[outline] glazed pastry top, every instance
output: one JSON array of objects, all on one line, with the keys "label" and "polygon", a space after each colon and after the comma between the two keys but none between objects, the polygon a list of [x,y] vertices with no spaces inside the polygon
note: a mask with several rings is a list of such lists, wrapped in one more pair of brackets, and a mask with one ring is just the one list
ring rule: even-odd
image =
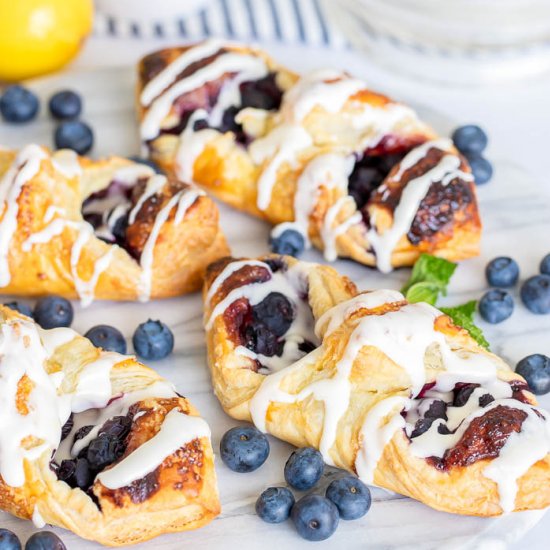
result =
[{"label": "glazed pastry top", "polygon": [[198,417],[189,415],[177,408],[178,396],[171,385],[141,365],[140,376],[133,378],[131,371],[124,379],[124,371],[136,365],[133,358],[110,352],[99,352],[86,340],[70,329],[43,330],[28,319],[16,316],[5,309],[0,311],[2,322],[0,326],[0,399],[4,406],[0,418],[0,475],[5,484],[15,488],[20,487],[26,482],[25,462],[39,461],[43,456],[51,457],[50,467],[57,472],[64,461],[82,455],[82,451],[111,424],[125,420],[122,426],[133,427],[145,410],[138,412],[137,403],[153,400],[173,400],[176,405],[165,417],[157,434],[121,458],[119,453],[113,467],[96,473],[94,481],[111,490],[129,486],[160,466],[164,460],[180,448],[194,440],[209,436],[210,432],[206,422]]},{"label": "glazed pastry top", "polygon": [[[69,271],[77,294],[85,306],[93,301],[99,278],[108,269],[116,255],[126,253],[139,265],[137,288],[138,299],[145,301],[151,296],[152,286],[154,249],[164,225],[174,210],[174,225],[180,224],[189,209],[203,193],[197,188],[172,181],[154,172],[150,167],[117,158],[95,163],[79,157],[70,150],[61,150],[52,154],[38,145],[28,145],[18,153],[6,152],[2,154],[2,174],[0,182],[0,288],[8,286],[12,279],[8,258],[10,251],[20,241],[21,253],[28,254],[58,238],[62,238],[66,229],[76,234],[71,246]],[[110,245],[94,260],[90,277],[81,276],[85,248],[96,238]],[[42,196],[41,200],[46,205],[45,190],[33,181],[42,174],[46,185],[53,181],[56,189],[42,215],[37,201],[29,198],[30,191],[36,189]],[[32,219],[26,210],[22,210],[22,203],[29,209],[34,209]]]},{"label": "glazed pastry top", "polygon": [[[538,407],[524,380],[495,355],[484,350],[436,308],[424,303],[409,304],[398,291],[383,290],[361,293],[313,315],[315,294],[311,295],[309,276],[316,268],[312,265],[293,261],[285,268],[281,259],[276,274],[265,263],[269,261],[241,260],[227,264],[209,284],[206,329],[211,329],[216,318],[221,316],[229,338],[235,344],[232,353],[240,354],[249,309],[276,293],[286,296],[291,304],[300,303],[295,293],[297,273],[303,300],[300,307],[311,310],[310,322],[300,329],[301,338],[311,343],[310,349],[288,359],[277,347],[273,353],[285,360],[279,369],[268,368],[263,357],[248,343],[244,344],[253,350],[246,355],[261,366],[248,367],[265,377],[257,385],[248,403],[251,419],[260,430],[268,431],[270,405],[289,406],[311,398],[324,404],[322,433],[319,448],[326,462],[334,465],[332,453],[339,436],[339,423],[349,409],[358,406],[358,387],[369,396],[369,406],[358,435],[359,446],[353,467],[364,482],[374,484],[374,474],[385,447],[398,432],[405,433],[412,456],[424,459],[434,468],[444,472],[486,460],[483,475],[497,483],[502,511],[513,511],[519,479],[536,463],[550,454],[550,416]],[[373,363],[377,357],[381,365],[392,364],[391,372],[361,362],[365,350],[371,350]],[[271,316],[283,319],[288,316],[287,310],[272,302]],[[216,306],[209,305],[213,295],[219,297]],[[321,364],[329,374],[318,375]],[[375,369],[367,377],[365,369]],[[284,343],[284,333],[279,336]]]},{"label": "glazed pastry top", "polygon": [[[141,116],[141,135],[144,146],[161,158],[174,148],[173,157],[166,163],[183,181],[194,181],[198,170],[203,170],[197,182],[237,206],[267,219],[276,225],[272,236],[277,237],[289,228],[300,231],[309,247],[311,239],[323,248],[327,260],[333,261],[341,251],[336,245],[343,235],[350,234],[357,250],[347,251],[353,257],[387,272],[393,268],[392,254],[405,239],[413,246],[445,236],[455,219],[465,224],[471,222],[473,231],[479,229],[473,180],[469,167],[448,139],[438,139],[433,130],[420,121],[412,109],[369,90],[365,82],[335,70],[318,70],[300,77],[278,65],[262,52],[212,40],[187,48],[173,48],[153,53],[141,61],[138,106]],[[210,149],[218,151],[215,161],[207,154]],[[226,173],[219,167],[229,157]],[[218,176],[210,181],[207,167]],[[246,181],[238,184],[238,170]]]}]

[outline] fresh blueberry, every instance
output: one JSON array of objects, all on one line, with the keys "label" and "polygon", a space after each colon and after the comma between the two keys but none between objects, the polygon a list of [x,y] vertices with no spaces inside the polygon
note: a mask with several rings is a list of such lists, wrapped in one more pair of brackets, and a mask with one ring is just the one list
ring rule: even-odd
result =
[{"label": "fresh blueberry", "polygon": [[92,148],[94,141],[94,137],[92,129],[85,122],[70,120],[61,123],[57,128],[54,135],[54,141],[57,149],[70,149],[81,155],[85,154]]},{"label": "fresh blueberry", "polygon": [[507,319],[512,315],[514,307],[514,302],[512,296],[506,291],[498,289],[493,289],[484,294],[479,303],[479,313],[484,320],[492,324],[497,324]]},{"label": "fresh blueberry", "polygon": [[117,329],[108,325],[98,325],[88,330],[85,335],[96,347],[100,347],[107,351],[112,351],[125,354],[127,348],[125,339],[121,332]]},{"label": "fresh blueberry", "polygon": [[36,95],[28,89],[18,85],[8,86],[0,99],[0,112],[5,121],[13,123],[22,123],[27,122],[35,118],[39,109],[39,101]]},{"label": "fresh blueberry", "polygon": [[293,256],[297,256],[301,254],[305,247],[305,243],[304,236],[298,231],[291,229],[286,229],[278,237],[271,237],[270,242],[272,252],[279,254]]},{"label": "fresh blueberry", "polygon": [[0,550],[21,550],[21,544],[17,536],[13,532],[9,530],[4,528],[0,528]]},{"label": "fresh blueberry", "polygon": [[136,352],[140,357],[149,360],[156,360],[161,359],[167,356],[172,352],[174,345],[174,339],[173,334],[167,325],[159,321],[154,321],[150,319],[148,321],[139,325],[133,335],[133,345]]},{"label": "fresh blueberry", "polygon": [[521,288],[521,298],[525,306],[532,312],[538,314],[546,314],[550,313],[550,275],[543,274],[531,277],[524,282]]},{"label": "fresh blueberry", "polygon": [[291,510],[295,502],[294,494],[288,488],[282,487],[271,487],[262,492],[257,500],[255,507],[257,515],[264,521],[268,523],[280,523],[289,518]]},{"label": "fresh blueberry", "polygon": [[547,254],[542,260],[540,264],[540,270],[541,274],[543,274],[550,275],[550,254]]},{"label": "fresh blueberry", "polygon": [[527,382],[532,392],[537,395],[542,395],[548,393],[550,390],[550,357],[542,354],[532,354],[519,361],[516,367],[516,372],[522,376]]},{"label": "fresh blueberry", "polygon": [[49,296],[39,300],[36,304],[33,312],[33,316],[35,320],[42,328],[47,329],[62,327],[69,327],[73,320],[74,315],[73,308],[70,302],[64,298],[59,296]]},{"label": "fresh blueberry", "polygon": [[78,117],[80,115],[82,108],[82,102],[80,96],[76,92],[69,90],[64,90],[54,94],[49,101],[49,109],[52,116],[57,119],[70,119]]},{"label": "fresh blueberry", "polygon": [[517,282],[519,277],[519,267],[516,261],[509,257],[496,257],[487,264],[485,271],[486,277],[489,285],[496,287],[506,288],[514,286]]},{"label": "fresh blueberry", "polygon": [[321,541],[330,537],[336,531],[339,521],[339,514],[338,509],[332,501],[320,495],[311,494],[303,497],[294,505],[291,512],[291,516],[299,535],[305,539],[311,541]]},{"label": "fresh blueberry", "polygon": [[262,324],[276,336],[281,337],[287,332],[291,325],[295,315],[294,308],[291,302],[282,294],[278,292],[274,292],[269,294],[266,298],[252,308],[254,322]]},{"label": "fresh blueberry", "polygon": [[334,503],[338,509],[340,517],[345,520],[353,520],[362,517],[369,511],[371,504],[371,495],[368,487],[357,478],[353,476],[347,476],[331,482],[326,491],[326,497]]},{"label": "fresh blueberry", "polygon": [[269,442],[266,436],[256,428],[252,426],[234,427],[227,431],[222,438],[220,444],[220,455],[223,462],[232,470],[239,473],[246,473],[251,472],[259,468],[266,460],[269,454],[270,450]]},{"label": "fresh blueberry", "polygon": [[493,172],[493,168],[490,162],[484,157],[480,155],[476,154],[471,154],[466,156],[473,174],[476,185],[482,185],[488,182],[492,178]]},{"label": "fresh blueberry", "polygon": [[481,154],[487,146],[488,140],[486,133],[477,125],[466,125],[456,128],[452,135],[452,139],[456,148],[464,154],[470,154],[474,153]]},{"label": "fresh blueberry", "polygon": [[66,550],[66,546],[56,534],[50,531],[41,531],[32,535],[27,541],[25,545],[25,550]]},{"label": "fresh blueberry", "polygon": [[134,162],[148,166],[153,169],[156,173],[161,174],[163,174],[163,172],[159,166],[153,161],[149,159],[143,158],[136,155],[137,156],[129,156],[128,159]]},{"label": "fresh blueberry", "polygon": [[33,316],[32,310],[30,306],[27,304],[20,302],[16,301],[12,301],[14,302],[5,303],[4,306],[16,311],[28,317],[32,318]]},{"label": "fresh blueberry", "polygon": [[284,473],[285,479],[287,483],[296,489],[301,490],[307,490],[313,487],[319,480],[323,474],[324,466],[323,458],[320,452],[313,448],[309,447],[304,447],[293,452],[285,464]]}]

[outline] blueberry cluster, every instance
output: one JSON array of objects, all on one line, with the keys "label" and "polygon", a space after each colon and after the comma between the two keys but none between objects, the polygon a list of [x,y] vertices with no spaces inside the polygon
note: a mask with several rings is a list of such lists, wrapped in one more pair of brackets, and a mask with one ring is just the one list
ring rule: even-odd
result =
[{"label": "blueberry cluster", "polygon": [[[63,297],[52,295],[38,300],[33,310],[28,304],[16,301],[3,304],[22,314],[34,319],[42,328],[47,329],[62,327],[69,327],[72,323],[74,316],[74,311],[71,303]],[[148,360],[158,360],[167,356],[173,351],[174,343],[174,335],[168,326],[160,321],[149,320],[137,326],[132,339],[134,350],[141,357]],[[93,326],[85,335],[94,345],[108,351],[112,351],[125,354],[127,350],[125,338],[119,330],[109,325],[101,325]]]},{"label": "blueberry cluster", "polygon": [[[82,101],[80,95],[71,90],[62,90],[51,96],[48,105],[51,116],[56,120],[60,122],[54,133],[54,142],[57,149],[66,148],[71,149],[80,154],[85,154],[92,148],[94,139],[93,132],[89,125],[77,119],[82,110]],[[6,88],[0,100],[0,113],[6,122],[19,124],[28,122],[36,118],[40,107],[40,103],[37,95],[27,88],[19,85],[13,85]]]},{"label": "blueberry cluster", "polygon": [[[76,458],[63,460],[59,465],[52,463],[52,467],[55,469],[58,479],[65,482],[73,488],[79,488],[85,491],[89,491],[97,474],[120,458],[126,449],[126,439],[131,429],[132,421],[131,416],[117,416],[108,420],[100,429],[97,436],[80,452]],[[74,441],[78,441],[88,435],[93,426],[89,425],[81,428],[75,433]]]},{"label": "blueberry cluster", "polygon": [[[519,267],[516,261],[508,257],[497,257],[489,262],[485,271],[489,285],[500,288],[488,291],[481,299],[479,305],[480,314],[486,321],[494,324],[499,323],[511,316],[514,308],[514,302],[512,296],[509,292],[501,289],[513,287],[519,280]],[[550,253],[540,262],[540,274],[530,277],[521,285],[520,296],[523,303],[530,311],[536,314],[550,314]]]},{"label": "blueberry cluster", "polygon": [[[499,323],[510,317],[514,309],[514,300],[511,293],[502,289],[514,287],[518,283],[520,272],[517,262],[509,257],[497,257],[489,262],[485,271],[487,281],[490,286],[499,287],[490,290],[483,295],[479,303],[479,312],[483,319],[492,324]],[[536,314],[550,314],[550,253],[540,261],[540,274],[529,277],[520,285],[520,298],[527,309]],[[538,395],[550,392],[550,358],[540,354],[535,354],[522,359],[516,367],[516,371],[526,379],[532,391]]]},{"label": "blueberry cluster", "polygon": [[[50,531],[43,531],[33,534],[27,541],[24,548],[26,550],[66,550],[66,546],[56,534]],[[5,528],[0,528],[0,550],[21,550],[22,548],[21,542],[15,533]]]},{"label": "blueberry cluster", "polygon": [[[286,487],[270,487],[261,493],[255,504],[256,514],[265,522],[276,524],[291,518],[299,534],[306,540],[315,541],[325,540],[335,532],[340,519],[349,520],[361,518],[367,513],[371,505],[371,497],[369,489],[355,476],[346,475],[331,482],[324,496],[317,494],[307,494],[297,501],[292,491]],[[270,449],[269,442],[266,436],[253,426],[231,428],[223,437],[220,444],[220,455],[222,460],[233,472],[244,473],[255,471],[267,460]],[[291,454],[284,467],[284,477],[288,485],[298,491],[309,491],[317,485],[324,473],[324,462],[320,452],[311,447],[299,448]]]},{"label": "blueberry cluster", "polygon": [[256,353],[270,357],[282,354],[284,343],[283,337],[290,327],[295,317],[295,310],[293,304],[282,294],[278,292],[272,292],[262,301],[251,308],[251,315],[243,323],[240,328],[241,339],[246,347]]},{"label": "blueberry cluster", "polygon": [[466,125],[458,128],[453,132],[452,137],[455,146],[466,158],[472,170],[476,184],[481,185],[487,183],[491,178],[493,173],[493,169],[491,164],[482,154],[487,146],[488,140],[486,133],[478,125]]},{"label": "blueberry cluster", "polygon": [[[441,399],[433,399],[430,405],[421,418],[417,420],[411,433],[409,438],[413,439],[423,434],[430,429],[434,421],[441,419],[446,422],[448,419],[447,411],[448,407],[462,407],[466,405],[475,389],[479,387],[479,384],[467,383],[462,384],[457,384],[453,390],[453,400],[447,403]],[[480,407],[485,407],[495,400],[494,396],[489,393],[486,393],[479,397],[478,403]],[[445,423],[440,423],[438,427],[438,433],[445,435],[452,433]]]}]

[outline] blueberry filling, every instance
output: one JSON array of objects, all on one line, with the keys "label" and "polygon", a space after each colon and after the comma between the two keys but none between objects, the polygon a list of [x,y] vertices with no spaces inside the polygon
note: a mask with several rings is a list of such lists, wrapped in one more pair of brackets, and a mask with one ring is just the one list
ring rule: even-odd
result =
[{"label": "blueberry filling", "polygon": [[[126,245],[126,231],[128,224],[128,216],[131,206],[131,197],[133,189],[136,185],[129,185],[116,181],[112,181],[107,187],[87,197],[82,206],[82,213],[85,220],[91,224],[97,237],[106,242],[111,244],[115,243],[123,247]],[[145,182],[145,178],[137,181]]]},{"label": "blueberry filling", "polygon": [[[221,123],[217,126],[210,126],[206,120],[196,120],[193,127],[194,131],[210,128],[215,129],[223,133],[231,131],[235,134],[237,142],[247,146],[249,139],[241,125],[236,122],[236,115],[243,109],[249,107],[264,110],[274,110],[279,108],[282,100],[283,91],[277,86],[275,73],[271,73],[259,80],[242,82],[239,87],[240,99],[239,105],[232,105],[223,112]],[[162,134],[180,135],[186,128],[192,114],[199,109],[212,110],[219,96],[223,82],[206,84],[201,93],[193,92],[180,97],[176,102],[176,109],[179,113],[180,117],[178,124],[170,128],[161,130]]]},{"label": "blueberry filling", "polygon": [[382,183],[392,168],[405,156],[406,152],[400,153],[377,155],[366,155],[357,161],[349,178],[348,189],[348,193],[352,196],[360,210],[366,205],[371,195]]},{"label": "blueberry filling", "polygon": [[[447,470],[455,466],[467,465],[483,459],[497,457],[512,432],[519,432],[527,414],[522,410],[500,404],[473,416],[461,434],[460,440],[445,450],[442,456],[431,456],[426,459],[431,465],[440,470]],[[472,394],[476,389],[480,388],[479,384],[467,383],[457,383],[450,394],[450,402],[446,403],[442,394],[443,399],[431,399],[428,392],[433,391],[433,384],[427,384],[415,399],[418,406],[402,413],[406,421],[410,417],[409,424],[414,421],[414,427],[407,429],[411,441],[427,432],[437,419],[437,434],[448,435],[455,433],[462,424],[452,427],[447,424],[449,407],[460,408],[475,400],[481,408],[487,407],[496,400],[489,392]],[[516,387],[515,382],[510,384],[513,398],[523,402],[522,387]],[[430,399],[430,406],[423,405],[423,399]]]},{"label": "blueberry filling", "polygon": [[63,440],[69,435],[73,428],[74,424],[74,418],[72,413],[71,413],[68,419],[64,425],[63,425],[61,433],[61,440]]},{"label": "blueberry filling", "polygon": [[[62,460],[59,465],[52,461],[52,468],[56,473],[58,479],[65,482],[72,488],[79,488],[89,493],[95,479],[98,474],[121,457],[125,452],[127,444],[126,440],[132,426],[132,415],[123,416],[116,416],[106,421],[100,429],[97,436],[89,442],[87,446],[83,448],[75,458]],[[73,443],[87,436],[94,427],[90,425],[82,427],[76,431]]]},{"label": "blueberry filling", "polygon": [[259,354],[267,356],[281,355],[284,347],[284,341],[282,337],[289,329],[296,315],[294,307],[286,297],[280,293],[272,292],[265,299],[251,308],[251,314],[248,320],[241,327],[241,333],[245,347]]}]

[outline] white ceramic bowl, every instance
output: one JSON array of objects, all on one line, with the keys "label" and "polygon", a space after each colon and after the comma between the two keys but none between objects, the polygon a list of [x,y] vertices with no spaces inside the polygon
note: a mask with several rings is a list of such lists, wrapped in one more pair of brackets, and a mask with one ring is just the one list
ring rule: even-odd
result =
[{"label": "white ceramic bowl", "polygon": [[433,80],[467,84],[526,77],[550,70],[550,0],[324,0],[326,8],[351,42],[366,51],[370,56],[403,72]]}]

